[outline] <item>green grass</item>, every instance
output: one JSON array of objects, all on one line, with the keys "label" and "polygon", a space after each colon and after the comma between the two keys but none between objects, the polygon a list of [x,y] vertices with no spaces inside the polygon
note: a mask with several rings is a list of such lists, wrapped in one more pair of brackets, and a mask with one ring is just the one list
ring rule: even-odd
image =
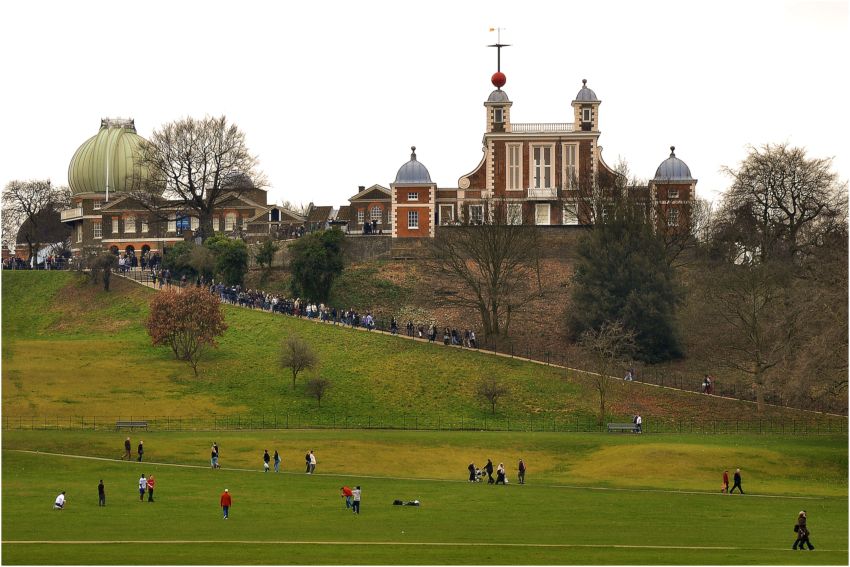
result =
[{"label": "green grass", "polygon": [[[195,468],[71,458],[18,452],[18,448],[117,458],[123,435],[98,432],[5,432],[3,442],[3,560],[5,564],[59,563],[84,564],[614,564],[847,564],[847,437],[819,438],[803,445],[788,438],[743,435],[713,440],[687,435],[658,438],[593,434],[301,431],[214,434],[222,449],[222,466],[245,470],[209,470],[206,459],[212,434],[145,433],[148,457],[156,462],[199,465]],[[530,465],[527,485],[489,486],[464,482],[466,463],[490,458],[508,463],[510,479],[515,482],[515,461],[521,454]],[[793,522],[799,509],[807,509],[815,552],[792,552]],[[717,494],[721,468],[743,468],[746,496]],[[363,513],[358,518],[345,511],[337,492],[342,483],[363,487]],[[639,459],[626,475],[599,468],[597,460],[636,451]],[[283,450],[285,474],[261,473],[259,465],[262,448]],[[141,472],[157,476],[157,503],[139,502],[135,484]],[[235,497],[230,520],[220,518],[218,495],[226,487]],[[315,448],[318,460],[317,476],[303,475],[301,465],[306,448]],[[60,490],[68,491],[68,509],[54,513],[50,504]],[[102,477],[107,488],[107,508],[98,509],[95,486]],[[421,508],[392,507],[396,499],[420,499]],[[78,542],[64,545],[9,543],[28,540]],[[125,543],[93,544],[104,540]]]},{"label": "green grass", "polygon": [[[515,428],[566,427],[593,422],[599,405],[589,380],[577,373],[532,363],[328,325],[234,307],[224,308],[229,329],[199,366],[200,377],[194,378],[188,366],[173,359],[168,349],[151,347],[143,325],[152,291],[117,277],[109,294],[69,273],[3,272],[3,412],[5,417],[136,416],[250,415],[326,423],[352,418],[354,423],[417,426],[485,427]],[[715,419],[732,423],[737,419],[750,420],[755,412],[752,404],[615,381],[608,396],[608,419],[620,421],[640,412],[648,428],[664,420]],[[279,348],[285,338],[296,333],[310,342],[322,362],[319,371],[302,373],[294,390],[287,372],[278,367]],[[496,416],[476,394],[478,380],[495,375],[507,384],[511,392],[498,403]],[[305,392],[306,379],[318,373],[332,381],[320,408]],[[763,416],[781,424],[812,419],[810,414],[770,407]],[[846,420],[834,419],[835,426],[846,427]]]}]

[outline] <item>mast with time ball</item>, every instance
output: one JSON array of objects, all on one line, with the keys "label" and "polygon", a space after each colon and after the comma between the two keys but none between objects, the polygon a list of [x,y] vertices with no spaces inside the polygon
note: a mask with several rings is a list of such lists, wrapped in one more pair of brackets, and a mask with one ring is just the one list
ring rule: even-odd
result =
[{"label": "mast with time ball", "polygon": [[497,48],[497,72],[492,76],[491,81],[494,86],[499,89],[506,84],[506,76],[501,72],[500,65],[501,48],[510,46],[510,44],[501,44],[500,33],[503,28],[499,27],[495,28],[490,28],[490,31],[497,31],[497,43],[487,46]]}]

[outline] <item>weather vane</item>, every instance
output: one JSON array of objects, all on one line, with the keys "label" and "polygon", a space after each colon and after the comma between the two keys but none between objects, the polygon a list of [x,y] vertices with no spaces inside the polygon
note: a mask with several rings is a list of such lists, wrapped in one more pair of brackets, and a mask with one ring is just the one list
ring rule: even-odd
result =
[{"label": "weather vane", "polygon": [[497,31],[497,43],[487,46],[497,48],[497,72],[491,77],[491,81],[499,90],[506,82],[506,76],[501,72],[500,65],[500,58],[501,48],[510,46],[507,44],[501,44],[500,33],[504,28],[499,27],[495,28],[490,27],[489,32]]}]

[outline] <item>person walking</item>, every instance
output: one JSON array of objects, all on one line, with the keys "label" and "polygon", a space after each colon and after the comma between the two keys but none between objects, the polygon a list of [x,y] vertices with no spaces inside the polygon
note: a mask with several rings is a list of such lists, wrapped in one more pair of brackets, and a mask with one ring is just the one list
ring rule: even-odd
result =
[{"label": "person walking", "polygon": [[138,458],[138,462],[142,462],[143,458],[144,449],[142,440],[140,440],[137,448]]},{"label": "person walking", "polygon": [[211,448],[211,468],[215,469],[218,468],[218,457],[217,448],[214,442]]},{"label": "person walking", "polygon": [[315,471],[317,460],[312,450],[311,450],[309,454],[310,460],[310,472],[312,475]]},{"label": "person walking", "polygon": [[809,550],[814,550],[814,547],[809,540],[810,533],[807,527],[807,517],[805,511],[800,511],[794,530],[797,534],[797,538],[791,549],[798,550],[796,549],[803,550],[807,545]]},{"label": "person walking", "polygon": [[153,475],[150,475],[147,480],[147,484],[148,502],[154,502],[154,494],[155,480]]},{"label": "person walking", "polygon": [[347,486],[342,486],[340,490],[341,490],[341,497],[345,499],[345,503],[346,509],[352,509],[352,503],[353,491]]},{"label": "person walking", "polygon": [[639,434],[642,433],[642,417],[639,413],[635,418],[635,432]]},{"label": "person walking", "polygon": [[311,464],[311,451],[309,451],[305,454],[306,470],[306,474],[310,474]]},{"label": "person walking", "polygon": [[492,462],[489,458],[484,468],[484,469],[487,473],[488,477],[488,484],[494,484],[494,480],[492,475],[493,471],[493,466]]},{"label": "person walking", "polygon": [[356,486],[352,493],[353,503],[352,501],[353,513],[358,514],[360,513],[361,494],[361,490],[360,486]]},{"label": "person walking", "polygon": [[279,473],[280,471],[281,458],[277,450],[275,450],[273,459],[274,463],[274,469],[276,473]]},{"label": "person walking", "polygon": [[497,468],[497,478],[495,484],[506,484],[505,468],[503,464],[504,463],[500,463]]},{"label": "person walking", "polygon": [[143,473],[140,478],[138,483],[139,491],[140,501],[143,501],[144,495],[146,491],[147,487],[147,481]]},{"label": "person walking", "polygon": [[474,463],[470,463],[468,467],[469,475],[468,481],[470,482],[474,482],[476,481],[475,468]]},{"label": "person walking", "polygon": [[738,488],[740,493],[744,495],[741,485],[741,478],[740,469],[738,468],[733,476],[733,486],[729,493],[729,494],[733,493],[735,488]]},{"label": "person walking", "polygon": [[265,473],[269,473],[270,463],[270,456],[267,449],[264,450],[263,461],[263,468]]},{"label": "person walking", "polygon": [[98,490],[99,506],[105,506],[106,498],[105,493],[105,489],[104,484],[102,478],[98,485]]},{"label": "person walking", "polygon": [[131,460],[131,442],[130,437],[127,437],[124,443],[124,454],[122,457],[122,461],[125,457],[128,461]]},{"label": "person walking", "polygon": [[724,493],[729,494],[729,477],[728,470],[724,470],[723,474],[723,478],[721,488],[721,493]]},{"label": "person walking", "polygon": [[220,504],[222,508],[223,514],[223,519],[228,519],[229,509],[232,504],[232,499],[228,489],[225,489],[220,498]]},{"label": "person walking", "polygon": [[519,484],[524,484],[525,474],[526,470],[526,466],[523,460],[521,459],[520,458],[518,465],[518,480]]}]

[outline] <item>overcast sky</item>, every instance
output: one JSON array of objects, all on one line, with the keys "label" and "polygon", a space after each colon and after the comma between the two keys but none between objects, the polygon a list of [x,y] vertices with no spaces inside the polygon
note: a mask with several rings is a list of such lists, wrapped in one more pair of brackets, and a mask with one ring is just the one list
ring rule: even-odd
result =
[{"label": "overcast sky", "polygon": [[698,180],[698,196],[714,201],[730,182],[719,169],[741,162],[749,145],[783,142],[806,147],[810,157],[835,157],[834,166],[844,180],[850,177],[848,158],[848,3],[831,1],[539,1],[318,2],[120,1],[30,1],[0,2],[0,114],[0,184],[14,179],[47,178],[66,185],[68,164],[77,147],[98,131],[101,117],[133,117],[140,136],[184,116],[225,115],[243,130],[270,183],[269,201],[342,205],[361,185],[390,184],[416,144],[418,157],[439,187],[450,187],[479,164],[485,117],[483,103],[493,88],[489,78],[496,69],[495,36],[488,27],[504,27],[502,64],[514,122],[571,122],[571,103],[585,78],[601,100],[600,125],[604,160],[612,166],[624,158],[634,176],[650,179],[672,144]]}]

